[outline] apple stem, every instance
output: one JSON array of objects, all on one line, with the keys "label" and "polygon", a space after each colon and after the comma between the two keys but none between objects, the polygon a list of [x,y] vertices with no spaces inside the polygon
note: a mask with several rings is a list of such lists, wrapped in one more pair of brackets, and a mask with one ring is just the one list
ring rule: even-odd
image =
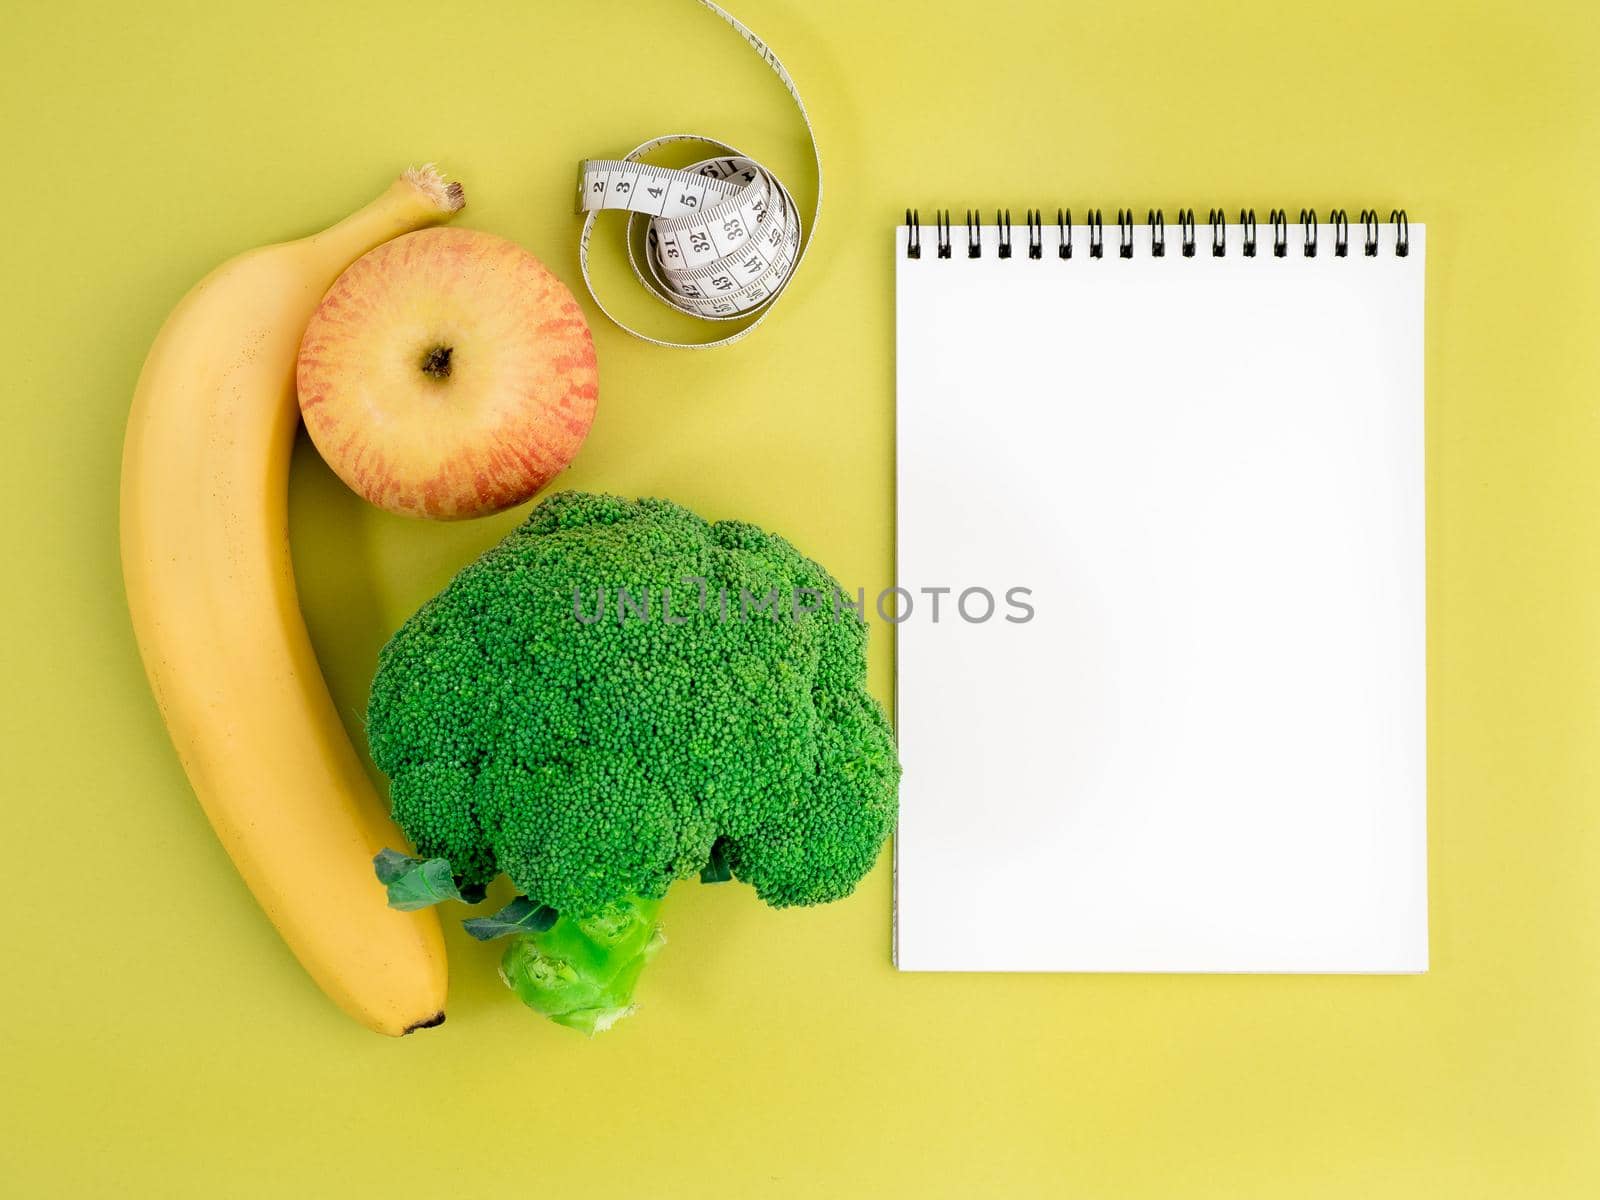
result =
[{"label": "apple stem", "polygon": [[426,352],[421,363],[421,372],[435,379],[442,380],[450,377],[453,348],[445,345],[435,345]]}]

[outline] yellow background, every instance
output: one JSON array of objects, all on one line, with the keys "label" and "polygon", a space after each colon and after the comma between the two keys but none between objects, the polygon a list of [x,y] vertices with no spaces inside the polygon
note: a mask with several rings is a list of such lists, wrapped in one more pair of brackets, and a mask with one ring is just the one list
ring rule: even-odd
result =
[{"label": "yellow background", "polygon": [[[574,164],[676,129],[718,134],[767,160],[809,199],[808,159],[787,96],[732,32],[687,0],[579,3],[91,3],[29,0],[5,11],[6,242],[3,299],[6,677],[0,813],[0,1178],[14,1195],[1438,1197],[1595,1195],[1600,1181],[1600,223],[1600,25],[1590,3],[1201,5],[739,0],[734,8],[784,56],[812,107],[829,175],[815,254],[767,329],[714,356],[657,351],[597,322],[603,407],[570,485],[674,498],[781,530],[850,584],[885,585],[892,568],[892,228],[905,206],[1178,206],[1404,207],[1429,226],[1428,371],[1432,973],[1420,978],[898,976],[890,967],[887,863],[847,902],[819,910],[772,913],[738,888],[679,887],[666,912],[672,943],[643,982],[641,1014],[593,1044],[525,1014],[493,977],[497,951],[453,933],[449,1024],[398,1043],[365,1033],[318,994],[255,908],[199,814],[149,699],[124,612],[114,527],[122,420],[144,351],[165,313],[194,279],[238,249],[316,229],[362,203],[405,163],[434,157],[468,185],[467,223],[522,240],[575,284]],[[343,712],[358,713],[378,646],[408,612],[517,518],[439,528],[366,509],[301,445],[291,487],[295,555],[312,631]],[[874,688],[889,696],[893,642],[879,627],[872,645]]]}]

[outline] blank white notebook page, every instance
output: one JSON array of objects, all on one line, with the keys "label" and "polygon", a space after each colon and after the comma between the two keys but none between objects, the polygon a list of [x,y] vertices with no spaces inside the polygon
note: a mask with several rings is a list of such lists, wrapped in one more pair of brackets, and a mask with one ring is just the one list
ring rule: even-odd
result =
[{"label": "blank white notebook page", "polygon": [[1072,259],[1058,259],[1053,226],[1036,261],[1019,226],[1014,257],[998,258],[996,229],[982,229],[982,257],[968,259],[964,228],[943,260],[926,230],[920,259],[908,258],[904,227],[897,240],[897,637],[897,726],[904,773],[896,848],[896,964],[910,971],[1415,972],[1427,970],[1423,366],[1425,228],[1411,225],[1406,256],[1386,223],[1370,258],[1357,231],[1346,258],[1333,255],[1334,229],[1322,226],[1315,257],[1306,257],[1298,225],[1281,259],[1263,225],[1256,258],[1241,255],[1242,229],[1227,228],[1225,256],[1213,258],[1206,226],[1194,257],[1181,257],[1175,230],[1158,258],[1142,226],[1128,260],[1108,230],[1103,259],[1088,257],[1089,230],[1074,229]]}]

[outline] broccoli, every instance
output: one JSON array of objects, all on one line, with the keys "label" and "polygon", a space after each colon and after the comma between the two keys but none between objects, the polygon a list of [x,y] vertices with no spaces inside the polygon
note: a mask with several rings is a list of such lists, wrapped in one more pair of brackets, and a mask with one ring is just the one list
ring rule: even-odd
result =
[{"label": "broccoli", "polygon": [[525,1003],[559,1022],[593,1033],[631,1011],[632,984],[661,941],[655,909],[675,879],[740,879],[771,907],[820,904],[847,896],[874,863],[894,821],[900,769],[889,722],[865,686],[866,623],[829,574],[781,538],[736,520],[711,523],[669,501],[568,492],[553,496],[412,616],[381,651],[366,718],[373,759],[390,780],[393,816],[418,850],[470,899],[503,872],[521,895],[518,903],[474,931],[513,936],[500,972]]}]

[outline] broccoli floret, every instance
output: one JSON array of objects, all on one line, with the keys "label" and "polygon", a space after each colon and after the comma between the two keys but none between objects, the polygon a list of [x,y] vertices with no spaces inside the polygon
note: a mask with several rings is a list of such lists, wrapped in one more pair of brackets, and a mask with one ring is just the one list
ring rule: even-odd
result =
[{"label": "broccoli floret", "polygon": [[393,816],[424,856],[445,858],[465,890],[505,873],[522,895],[561,914],[556,930],[519,936],[502,968],[516,987],[512,959],[545,975],[571,957],[539,950],[560,930],[663,897],[672,881],[697,875],[715,859],[772,907],[825,903],[848,895],[873,864],[895,818],[899,766],[888,721],[865,687],[866,624],[839,596],[834,578],[784,540],[745,523],[708,521],[668,501],[564,492],[539,504],[522,524],[422,607],[382,650],[369,701],[368,732],[374,761],[390,777]]}]

